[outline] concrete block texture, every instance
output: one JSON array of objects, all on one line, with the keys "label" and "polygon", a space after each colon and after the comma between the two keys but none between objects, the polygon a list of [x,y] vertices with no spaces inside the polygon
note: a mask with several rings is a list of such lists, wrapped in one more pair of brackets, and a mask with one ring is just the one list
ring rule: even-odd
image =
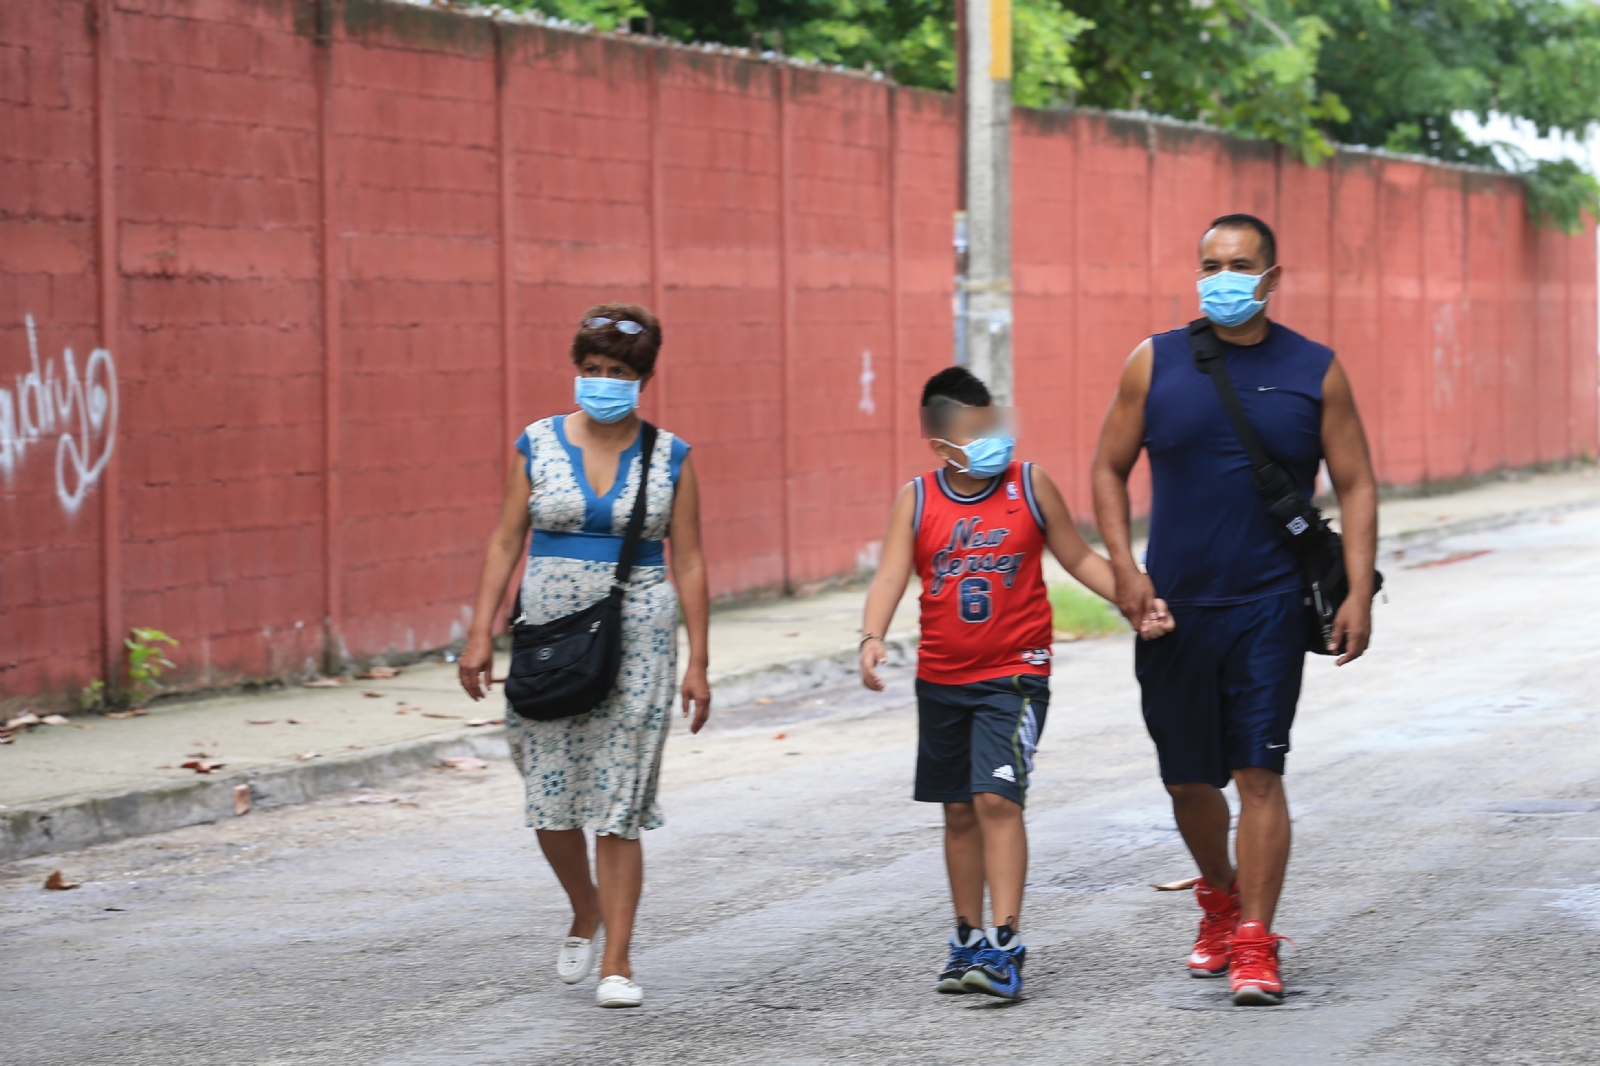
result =
[{"label": "concrete block texture", "polygon": [[[643,412],[694,445],[714,594],[801,588],[872,566],[891,496],[929,461],[915,412],[921,380],[949,361],[958,114],[953,99],[853,75],[368,0],[65,0],[0,10],[0,119],[8,133],[0,194],[0,704],[56,700],[117,667],[123,626],[155,626],[178,638],[176,685],[222,684],[439,646],[459,638],[514,439],[529,421],[570,408],[569,334],[586,305],[618,298],[654,306],[667,340]],[[1247,209],[1275,224],[1286,273],[1274,314],[1338,350],[1355,385],[1383,482],[1405,487],[1586,456],[1599,450],[1594,231],[1572,238],[1532,226],[1515,179],[1355,150],[1313,169],[1269,145],[1142,117],[1018,110],[1012,128],[1015,393],[1023,410],[1023,452],[1052,472],[1078,518],[1089,518],[1088,461],[1123,359],[1143,337],[1195,315],[1193,245],[1212,216]]]}]

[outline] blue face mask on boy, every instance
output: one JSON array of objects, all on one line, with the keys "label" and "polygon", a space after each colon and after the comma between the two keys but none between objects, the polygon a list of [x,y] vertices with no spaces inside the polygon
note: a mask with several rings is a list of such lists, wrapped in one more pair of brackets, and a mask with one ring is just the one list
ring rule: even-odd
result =
[{"label": "blue face mask on boy", "polygon": [[578,376],[575,382],[575,401],[588,416],[601,423],[614,423],[620,421],[637,408],[641,384],[640,380],[626,380],[611,378]]},{"label": "blue face mask on boy", "polygon": [[1222,271],[1199,280],[1197,285],[1202,313],[1214,323],[1226,327],[1238,326],[1249,320],[1266,306],[1266,301],[1255,299],[1255,292],[1264,274],[1255,276],[1229,271]]},{"label": "blue face mask on boy", "polygon": [[986,437],[976,439],[965,447],[957,446],[947,440],[941,441],[961,452],[968,461],[964,468],[950,460],[957,470],[975,477],[986,478],[1000,473],[1011,463],[1016,440],[1008,437]]}]

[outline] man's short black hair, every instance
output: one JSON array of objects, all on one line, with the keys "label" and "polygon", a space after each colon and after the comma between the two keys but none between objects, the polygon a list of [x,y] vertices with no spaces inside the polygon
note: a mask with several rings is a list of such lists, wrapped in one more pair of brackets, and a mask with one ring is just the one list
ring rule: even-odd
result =
[{"label": "man's short black hair", "polygon": [[950,366],[936,373],[926,382],[922,395],[922,406],[927,407],[932,400],[941,399],[969,406],[989,406],[992,402],[991,395],[984,382],[963,366]]},{"label": "man's short black hair", "polygon": [[1218,217],[1208,226],[1208,231],[1218,228],[1250,228],[1255,230],[1259,237],[1260,250],[1265,260],[1266,267],[1276,266],[1276,243],[1274,234],[1270,226],[1258,217],[1244,213],[1233,213]]}]

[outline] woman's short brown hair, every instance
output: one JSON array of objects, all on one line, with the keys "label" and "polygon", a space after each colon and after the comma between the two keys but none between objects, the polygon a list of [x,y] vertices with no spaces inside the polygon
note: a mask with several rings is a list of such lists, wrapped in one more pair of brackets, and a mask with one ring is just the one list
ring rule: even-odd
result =
[{"label": "woman's short brown hair", "polygon": [[[652,372],[662,340],[662,330],[658,319],[643,306],[618,303],[606,303],[591,307],[584,314],[573,341],[571,351],[572,362],[579,364],[587,354],[602,355],[618,360],[643,377]],[[617,321],[633,321],[644,327],[643,332],[629,334],[617,329]],[[596,318],[612,320],[592,328],[585,324]]]}]

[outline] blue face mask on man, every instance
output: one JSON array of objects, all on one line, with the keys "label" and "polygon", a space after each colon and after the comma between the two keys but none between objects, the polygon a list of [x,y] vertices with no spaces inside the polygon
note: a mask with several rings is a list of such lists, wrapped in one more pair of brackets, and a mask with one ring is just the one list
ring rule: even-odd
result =
[{"label": "blue face mask on man", "polygon": [[1197,285],[1202,313],[1215,324],[1230,327],[1241,325],[1261,311],[1266,305],[1266,301],[1255,299],[1255,292],[1265,274],[1251,275],[1228,271],[1222,271],[1199,280]]},{"label": "blue face mask on man", "polygon": [[955,445],[946,439],[942,442],[962,453],[968,462],[965,468],[951,460],[947,460],[961,472],[974,477],[986,478],[1001,473],[1011,462],[1016,440],[1008,437],[985,437],[976,439],[964,447]]},{"label": "blue face mask on man", "polygon": [[637,408],[641,384],[639,380],[578,376],[575,382],[575,401],[588,416],[601,423],[614,423],[620,421]]}]

